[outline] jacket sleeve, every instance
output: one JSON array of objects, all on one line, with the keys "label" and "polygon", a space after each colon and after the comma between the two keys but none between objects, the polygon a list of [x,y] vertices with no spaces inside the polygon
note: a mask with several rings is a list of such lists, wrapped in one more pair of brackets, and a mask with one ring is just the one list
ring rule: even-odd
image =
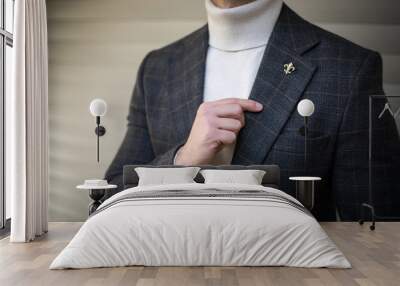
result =
[{"label": "jacket sleeve", "polygon": [[127,130],[124,138],[114,159],[106,172],[105,177],[109,183],[118,185],[118,188],[114,192],[110,192],[107,197],[111,196],[119,191],[123,189],[123,165],[134,165],[138,164],[145,165],[172,165],[176,151],[181,145],[172,148],[165,153],[155,156],[153,149],[146,118],[145,99],[144,78],[146,63],[151,56],[150,52],[143,61],[139,69],[136,82],[130,104],[129,109]]},{"label": "jacket sleeve", "polygon": [[[353,90],[346,107],[338,133],[336,141],[336,150],[332,175],[332,188],[340,218],[347,221],[359,219],[361,204],[368,201],[369,163],[369,95],[380,95],[384,94],[382,86],[382,60],[378,53],[370,52],[363,62],[354,80]],[[395,206],[393,201],[397,201],[397,209],[399,204],[400,182],[395,174],[399,167],[400,157],[400,143],[394,118],[389,113],[377,119],[387,100],[373,100],[372,117],[374,123],[372,129],[373,138],[372,151],[372,195],[373,202],[378,212],[393,212]]]}]

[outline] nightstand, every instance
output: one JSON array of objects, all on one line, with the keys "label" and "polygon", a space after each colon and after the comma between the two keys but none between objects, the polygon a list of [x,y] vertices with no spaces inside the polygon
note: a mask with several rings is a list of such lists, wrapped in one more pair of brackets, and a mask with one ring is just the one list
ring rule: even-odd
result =
[{"label": "nightstand", "polygon": [[315,198],[314,199],[315,191],[315,184],[317,181],[321,181],[321,177],[308,177],[305,176],[301,177],[290,177],[289,180],[294,181],[295,181],[296,185],[296,199],[300,201],[308,210],[312,210],[314,206],[314,202]]},{"label": "nightstand", "polygon": [[89,190],[89,197],[94,201],[88,206],[89,214],[90,215],[97,210],[97,208],[101,205],[101,201],[100,201],[104,196],[107,190],[113,189],[117,188],[117,185],[111,185],[106,182],[108,181],[102,180],[85,180],[85,184],[76,186],[77,190]]}]

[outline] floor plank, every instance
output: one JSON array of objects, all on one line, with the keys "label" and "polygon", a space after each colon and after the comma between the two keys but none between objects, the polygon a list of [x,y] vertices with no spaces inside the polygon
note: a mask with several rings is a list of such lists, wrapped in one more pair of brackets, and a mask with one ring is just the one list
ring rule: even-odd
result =
[{"label": "floor plank", "polygon": [[400,223],[394,222],[377,223],[377,229],[373,232],[368,229],[368,225],[360,226],[356,223],[322,223],[323,227],[332,239],[346,255],[352,264],[353,268],[348,270],[334,269],[316,269],[272,267],[129,267],[74,270],[62,270],[52,271],[48,270],[49,265],[58,253],[63,249],[80,227],[82,223],[50,223],[49,233],[29,244],[10,244],[8,238],[0,240],[0,286],[37,285],[43,286],[48,285],[66,286],[79,285],[89,286],[97,285],[176,286],[186,285],[201,286],[215,286],[219,285],[234,286],[298,285],[311,286],[329,285],[382,286],[399,285],[400,261]]}]

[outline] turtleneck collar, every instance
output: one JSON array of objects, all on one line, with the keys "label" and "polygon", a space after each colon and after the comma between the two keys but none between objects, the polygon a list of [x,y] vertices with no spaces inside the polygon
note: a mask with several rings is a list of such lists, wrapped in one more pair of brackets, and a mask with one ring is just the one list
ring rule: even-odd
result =
[{"label": "turtleneck collar", "polygon": [[224,9],[218,7],[210,0],[205,0],[208,19],[209,35],[209,45],[220,50],[233,52],[255,48],[263,46],[267,44],[275,24],[279,16],[283,2],[282,0],[259,0],[237,7]]}]

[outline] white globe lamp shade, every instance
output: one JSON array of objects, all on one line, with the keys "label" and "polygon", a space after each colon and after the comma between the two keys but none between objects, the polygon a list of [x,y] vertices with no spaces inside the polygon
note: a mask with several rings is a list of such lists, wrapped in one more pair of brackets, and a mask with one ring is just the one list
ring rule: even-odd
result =
[{"label": "white globe lamp shade", "polygon": [[307,99],[303,99],[305,100],[301,100],[298,105],[297,108],[298,113],[303,117],[307,117],[311,116],[314,113],[315,109],[314,103],[311,100]]},{"label": "white globe lamp shade", "polygon": [[90,113],[95,117],[99,116],[101,117],[105,115],[107,111],[107,104],[104,100],[100,99],[95,99],[91,101],[90,106]]}]

